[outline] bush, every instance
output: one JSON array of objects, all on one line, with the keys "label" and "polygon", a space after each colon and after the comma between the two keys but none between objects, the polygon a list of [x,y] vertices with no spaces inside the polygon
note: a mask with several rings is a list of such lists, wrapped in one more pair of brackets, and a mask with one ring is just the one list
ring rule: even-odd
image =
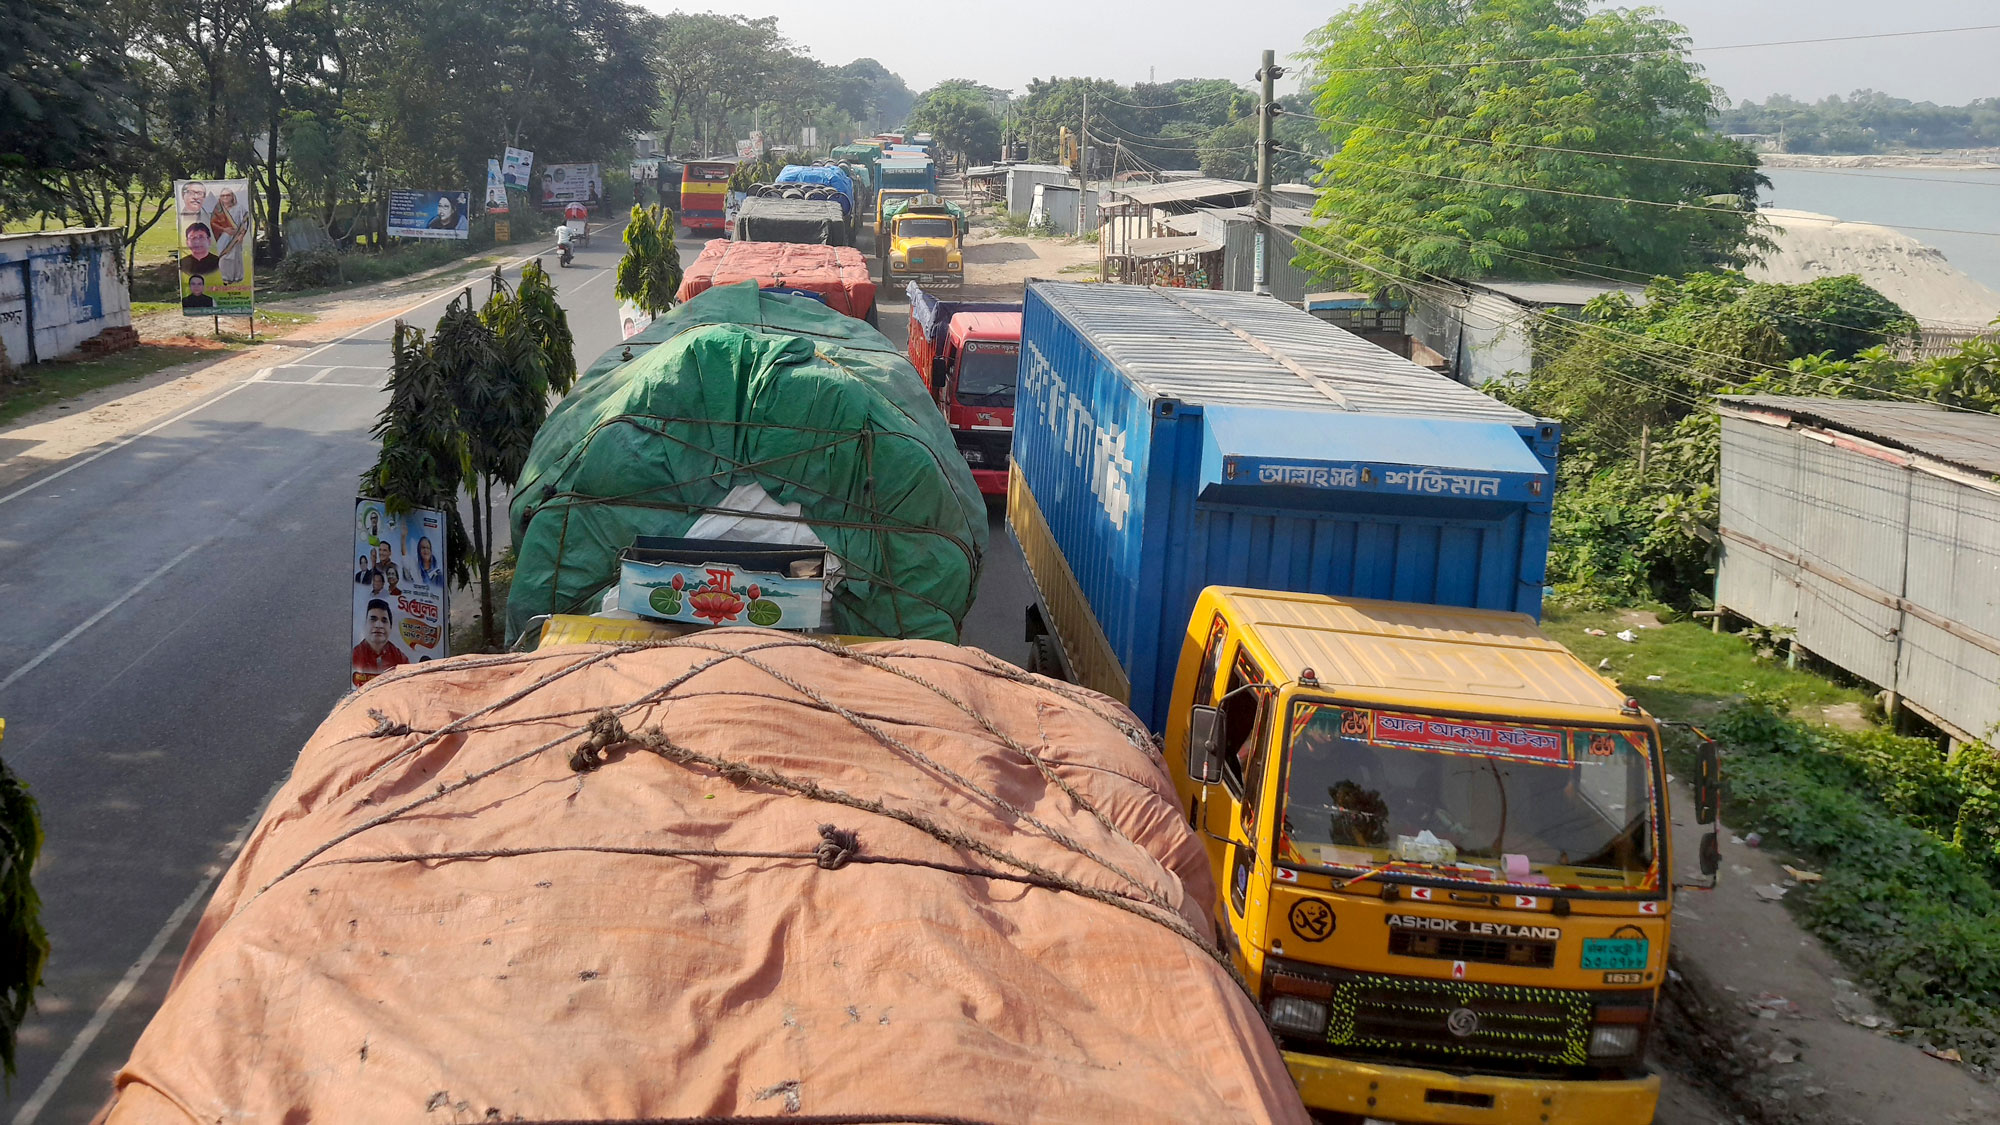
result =
[{"label": "bush", "polygon": [[1823,882],[1798,887],[1787,897],[1807,926],[1829,943],[1860,978],[1869,982],[1892,1013],[1939,1045],[1959,1048],[1970,1060],[1989,1065],[2000,1058],[2000,892],[1995,889],[1999,766],[1985,746],[1966,746],[1948,763],[1931,744],[1878,732],[1852,734],[1807,726],[1784,716],[1770,698],[1754,697],[1724,713],[1711,728],[1729,747],[1725,767],[1733,824],[1753,825],[1822,870]]},{"label": "bush", "polygon": [[325,288],[339,284],[341,277],[341,254],[329,249],[290,254],[279,263],[273,281],[274,288],[290,291]]}]

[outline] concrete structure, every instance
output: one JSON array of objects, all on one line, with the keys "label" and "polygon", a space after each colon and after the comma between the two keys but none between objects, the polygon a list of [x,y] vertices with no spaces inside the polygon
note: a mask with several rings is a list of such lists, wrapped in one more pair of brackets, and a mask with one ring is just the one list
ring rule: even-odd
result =
[{"label": "concrete structure", "polygon": [[1891,692],[1891,698],[1960,740],[1989,737],[2000,722],[2000,416],[1944,410],[1927,404],[1772,396],[1723,396],[1714,400],[1722,421],[1720,554],[1716,593],[1718,607],[1768,627],[1791,630],[1795,645]]},{"label": "concrete structure", "polygon": [[0,235],[0,340],[11,363],[20,364],[57,359],[75,352],[86,341],[110,329],[130,329],[130,293],[124,270],[122,229],[103,227]]},{"label": "concrete structure", "polygon": [[1452,377],[1473,387],[1529,371],[1534,358],[1527,330],[1534,316],[1547,309],[1578,310],[1595,297],[1618,290],[1637,298],[1643,295],[1644,287],[1572,282],[1485,280],[1454,285],[1448,298],[1437,295],[1438,286],[1429,286],[1412,305],[1408,331],[1419,342],[1447,359]]},{"label": "concrete structure", "polygon": [[1009,213],[1027,214],[1032,210],[1036,185],[1041,184],[1052,184],[1064,186],[1075,186],[1076,176],[1069,168],[1053,165],[1017,164],[1007,167],[1005,197]]}]

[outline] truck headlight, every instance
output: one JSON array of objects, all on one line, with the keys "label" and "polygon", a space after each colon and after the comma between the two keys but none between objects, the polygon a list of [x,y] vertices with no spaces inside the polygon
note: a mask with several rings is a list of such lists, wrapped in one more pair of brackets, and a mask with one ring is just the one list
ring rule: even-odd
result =
[{"label": "truck headlight", "polygon": [[897,271],[901,271],[907,268],[906,262],[899,260],[894,260],[892,263],[892,268]]},{"label": "truck headlight", "polygon": [[1276,995],[1271,999],[1268,1010],[1270,1027],[1280,1032],[1304,1038],[1319,1038],[1325,1035],[1328,1022],[1328,1007],[1325,1003],[1303,997],[1290,995]]},{"label": "truck headlight", "polygon": [[1636,1054],[1639,1046],[1641,1026],[1626,1024],[1622,1025],[1598,1025],[1593,1030],[1588,1049],[1589,1058],[1597,1059],[1627,1058]]}]

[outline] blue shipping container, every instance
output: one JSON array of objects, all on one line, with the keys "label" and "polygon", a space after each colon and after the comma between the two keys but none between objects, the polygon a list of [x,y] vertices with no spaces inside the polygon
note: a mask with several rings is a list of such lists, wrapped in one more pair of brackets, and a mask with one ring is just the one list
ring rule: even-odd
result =
[{"label": "blue shipping container", "polygon": [[1269,297],[1209,291],[1033,281],[1027,286],[1008,522],[1027,559],[1048,622],[1078,682],[1125,700],[1153,728],[1160,730],[1189,616],[1202,587],[1228,585],[1540,613],[1560,430]]}]

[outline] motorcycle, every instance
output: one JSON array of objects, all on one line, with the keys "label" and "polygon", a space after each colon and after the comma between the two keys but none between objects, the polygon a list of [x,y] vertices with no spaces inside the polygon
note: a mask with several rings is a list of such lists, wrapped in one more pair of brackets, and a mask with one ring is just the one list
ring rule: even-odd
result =
[{"label": "motorcycle", "polygon": [[570,265],[573,257],[573,241],[571,231],[566,227],[559,228],[556,248],[559,258],[559,266],[566,268]]}]

